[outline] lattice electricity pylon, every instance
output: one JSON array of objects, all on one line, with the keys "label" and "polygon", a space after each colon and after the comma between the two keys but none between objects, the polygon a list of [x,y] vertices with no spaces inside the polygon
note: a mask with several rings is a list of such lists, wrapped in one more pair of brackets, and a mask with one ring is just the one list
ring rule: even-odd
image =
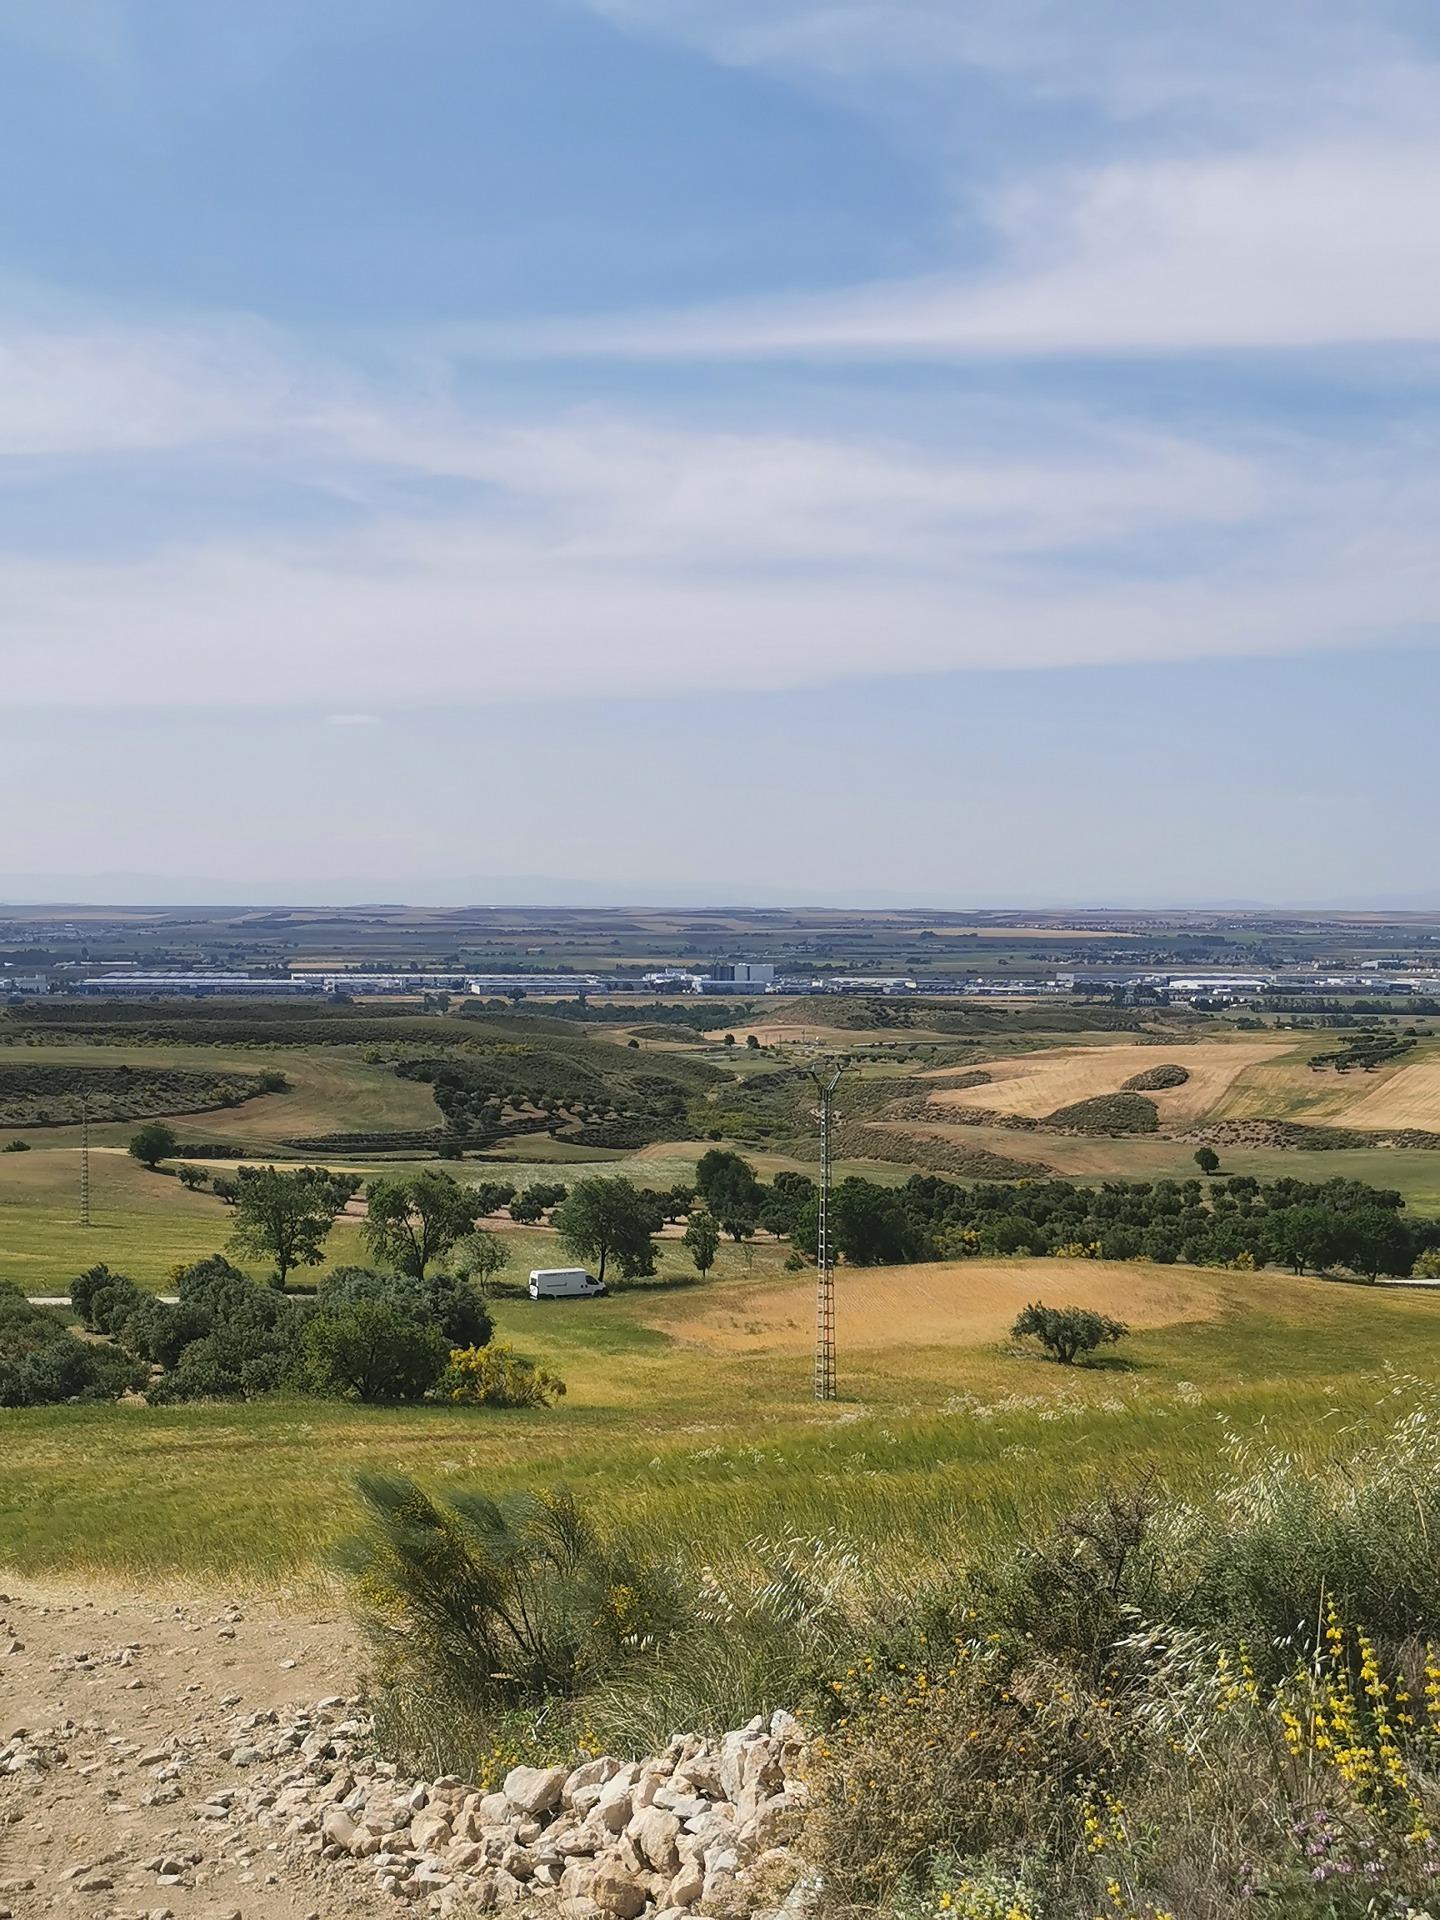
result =
[{"label": "lattice electricity pylon", "polygon": [[812,1074],[819,1092],[820,1154],[820,1174],[818,1215],[817,1258],[816,1337],[814,1367],[814,1397],[820,1401],[836,1400],[835,1302],[833,1248],[830,1221],[832,1098],[845,1066],[843,1061],[825,1081],[818,1072]]},{"label": "lattice electricity pylon", "polygon": [[80,1196],[79,1225],[85,1228],[91,1227],[90,1182],[90,1157],[88,1115],[88,1103],[82,1100],[82,1136],[80,1166]]}]

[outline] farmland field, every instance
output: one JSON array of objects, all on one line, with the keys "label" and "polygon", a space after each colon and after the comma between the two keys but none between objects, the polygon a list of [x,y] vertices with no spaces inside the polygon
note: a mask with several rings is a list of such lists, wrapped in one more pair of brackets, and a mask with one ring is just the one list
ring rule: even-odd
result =
[{"label": "farmland field", "polygon": [[1161,1045],[1118,1044],[1041,1050],[988,1065],[989,1083],[972,1087],[940,1089],[929,1096],[934,1107],[965,1106],[1041,1119],[1064,1107],[1119,1090],[1127,1079],[1165,1063],[1183,1067],[1190,1078],[1179,1086],[1145,1094],[1159,1109],[1162,1126],[1179,1127],[1203,1118],[1239,1074],[1289,1047],[1284,1038],[1246,1036],[1194,1044],[1166,1041]]},{"label": "farmland field", "polygon": [[[349,1481],[361,1465],[407,1471],[435,1489],[569,1482],[603,1509],[643,1527],[654,1541],[734,1543],[764,1530],[840,1531],[895,1557],[985,1539],[1074,1496],[1088,1480],[1158,1467],[1180,1486],[1212,1470],[1223,1418],[1305,1447],[1323,1444],[1329,1425],[1363,1417],[1406,1374],[1440,1379],[1440,1296],[1263,1276],[1023,1260],[852,1275],[840,1303],[840,1404],[817,1407],[808,1395],[812,1282],[767,1270],[747,1278],[733,1263],[703,1287],[643,1288],[571,1307],[501,1301],[499,1332],[568,1380],[568,1397],[547,1412],[361,1407],[275,1398],[237,1406],[59,1408],[4,1414],[7,1445],[0,1460],[0,1566],[183,1579],[203,1575],[285,1586],[323,1574],[333,1545],[355,1524]],[[1008,1349],[1002,1329],[1013,1302],[1055,1291],[1129,1315],[1140,1329],[1105,1365],[1069,1370]]]}]

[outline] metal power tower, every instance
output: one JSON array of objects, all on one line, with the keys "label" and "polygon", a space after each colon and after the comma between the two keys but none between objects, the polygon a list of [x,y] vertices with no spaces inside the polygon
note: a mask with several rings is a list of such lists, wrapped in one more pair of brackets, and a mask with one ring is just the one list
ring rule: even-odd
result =
[{"label": "metal power tower", "polygon": [[92,1225],[90,1197],[90,1152],[88,1118],[88,1103],[82,1099],[82,1111],[81,1115],[82,1133],[80,1171],[80,1195],[79,1224],[86,1229]]},{"label": "metal power tower", "polygon": [[833,1250],[830,1222],[831,1172],[831,1141],[833,1122],[833,1095],[847,1063],[841,1062],[826,1080],[819,1071],[812,1074],[819,1092],[820,1156],[817,1251],[816,1338],[814,1368],[814,1398],[827,1402],[837,1398],[835,1337],[835,1308]]}]

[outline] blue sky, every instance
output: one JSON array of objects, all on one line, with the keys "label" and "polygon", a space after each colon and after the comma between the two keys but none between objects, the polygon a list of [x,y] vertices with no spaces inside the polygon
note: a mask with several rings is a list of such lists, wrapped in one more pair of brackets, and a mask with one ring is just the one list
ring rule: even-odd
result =
[{"label": "blue sky", "polygon": [[1145,0],[277,0],[273,0],[7,0],[0,33],[0,241],[0,763],[25,799],[0,858],[5,894],[259,892],[411,881],[427,898],[588,886],[626,896],[1074,901],[1362,901],[1424,896],[1440,808],[1430,770],[1437,683],[1440,329],[1440,20],[1406,0],[1290,0],[1159,10]]}]

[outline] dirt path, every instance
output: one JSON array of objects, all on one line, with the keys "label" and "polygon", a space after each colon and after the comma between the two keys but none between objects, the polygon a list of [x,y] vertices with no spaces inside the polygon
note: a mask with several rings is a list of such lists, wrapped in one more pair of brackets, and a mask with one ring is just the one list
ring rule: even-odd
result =
[{"label": "dirt path", "polygon": [[207,1599],[171,1601],[46,1588],[0,1579],[0,1917],[81,1916],[90,1920],[324,1920],[394,1911],[395,1905],[354,1873],[341,1873],[284,1832],[233,1817],[227,1804],[250,1776],[244,1754],[285,1742],[322,1699],[354,1695],[361,1656],[349,1623],[336,1611],[279,1612],[272,1606]]}]

